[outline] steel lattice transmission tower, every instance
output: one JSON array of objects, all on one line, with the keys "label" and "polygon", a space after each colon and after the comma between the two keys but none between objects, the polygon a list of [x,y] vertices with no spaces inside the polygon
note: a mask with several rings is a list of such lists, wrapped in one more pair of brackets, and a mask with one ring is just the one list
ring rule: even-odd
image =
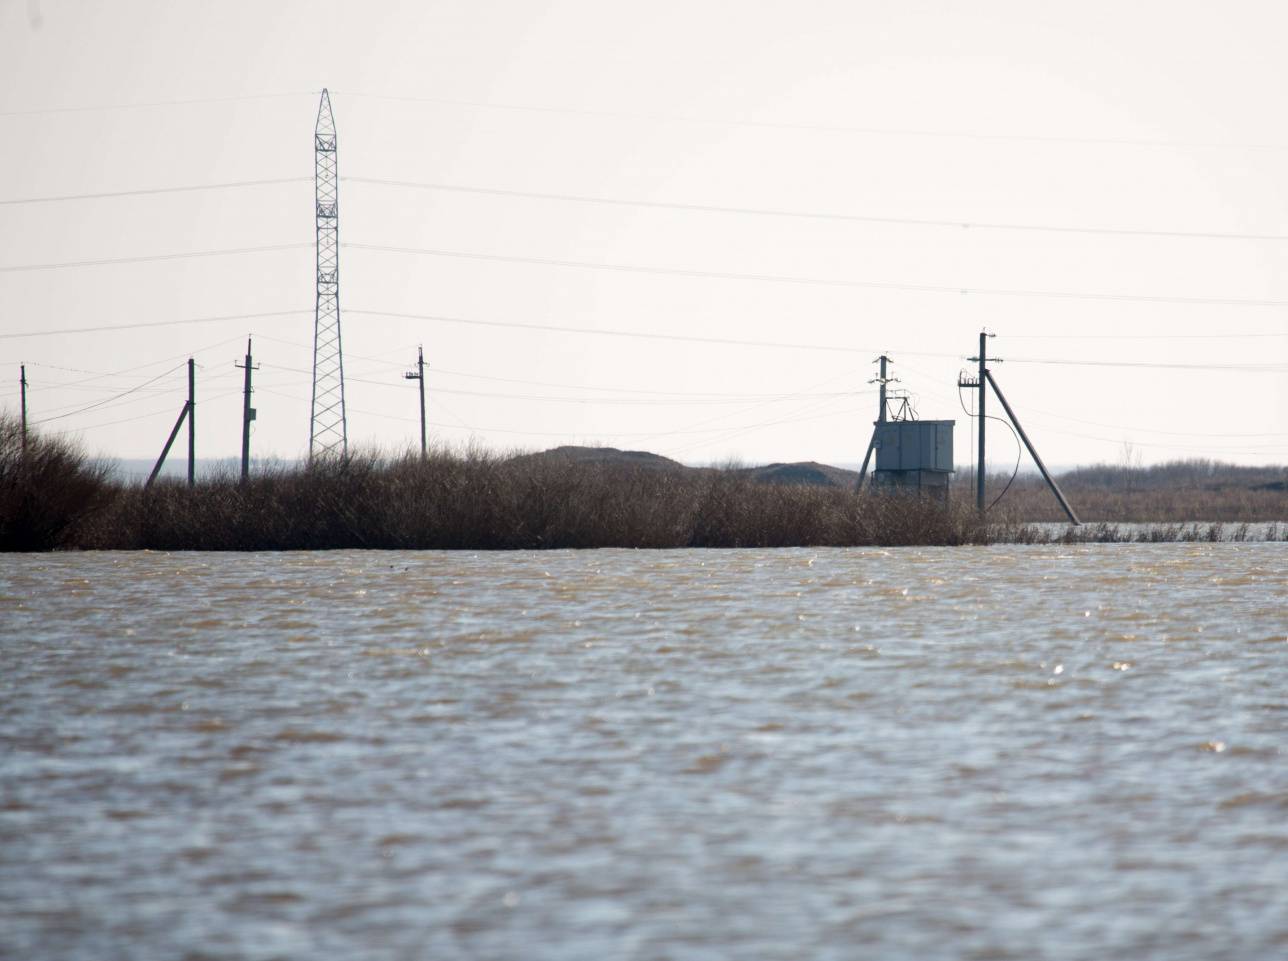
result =
[{"label": "steel lattice transmission tower", "polygon": [[315,129],[316,254],[317,260],[314,358],[309,453],[310,459],[334,453],[347,456],[347,423],[345,409],[339,294],[337,135],[328,91],[323,89]]}]

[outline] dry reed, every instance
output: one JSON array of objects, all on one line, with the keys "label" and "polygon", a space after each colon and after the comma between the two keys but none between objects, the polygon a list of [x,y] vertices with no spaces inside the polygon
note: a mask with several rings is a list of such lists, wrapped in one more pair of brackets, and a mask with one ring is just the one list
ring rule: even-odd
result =
[{"label": "dry reed", "polygon": [[[1010,543],[1237,540],[1250,537],[1248,525],[1230,531],[1217,524],[1176,523],[1137,528],[1103,522],[1076,528],[1031,523],[1059,517],[1048,508],[1043,514],[1022,498],[1050,494],[1026,484],[981,520],[960,488],[947,506],[922,497],[857,493],[848,487],[765,482],[746,468],[663,469],[629,461],[554,455],[509,457],[476,449],[388,457],[368,452],[299,467],[265,469],[244,482],[229,473],[203,479],[193,486],[166,478],[149,487],[112,481],[108,469],[66,442],[32,436],[24,452],[17,422],[0,417],[0,550],[101,549],[211,550],[288,550],[353,548],[414,549],[695,548],[944,545]],[[1256,509],[1272,521],[1288,516],[1283,492],[1269,486],[1270,505]],[[1257,538],[1288,540],[1288,527],[1272,526]]]}]

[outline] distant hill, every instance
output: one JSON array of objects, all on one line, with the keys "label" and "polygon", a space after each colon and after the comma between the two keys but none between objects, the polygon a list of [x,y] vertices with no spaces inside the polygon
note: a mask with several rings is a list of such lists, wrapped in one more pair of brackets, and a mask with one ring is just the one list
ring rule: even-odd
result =
[{"label": "distant hill", "polygon": [[515,463],[524,463],[546,460],[581,463],[607,463],[627,465],[652,469],[685,471],[691,469],[680,463],[652,452],[622,450],[609,447],[561,446],[543,452],[519,455],[511,459]]},{"label": "distant hill", "polygon": [[[529,462],[545,460],[592,464],[613,464],[657,470],[697,473],[712,469],[692,467],[651,452],[622,450],[609,447],[562,446],[538,453],[521,455],[512,459],[516,462]],[[858,480],[858,472],[813,462],[795,462],[732,469],[734,473],[749,476],[758,483],[786,485],[803,485],[833,487],[854,487]]]},{"label": "distant hill", "polygon": [[810,461],[812,462],[776,463],[759,467],[740,469],[740,473],[750,474],[757,482],[771,484],[830,486],[853,488],[857,485],[859,474],[854,471]]}]

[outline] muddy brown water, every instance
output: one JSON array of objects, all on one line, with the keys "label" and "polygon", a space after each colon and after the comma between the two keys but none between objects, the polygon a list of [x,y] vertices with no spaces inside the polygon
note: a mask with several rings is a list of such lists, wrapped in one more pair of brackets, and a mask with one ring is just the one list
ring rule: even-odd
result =
[{"label": "muddy brown water", "polygon": [[198,958],[563,959],[1270,959],[1288,957],[1288,543],[870,550],[624,551],[526,553],[74,554],[0,558],[0,958],[97,960]]}]

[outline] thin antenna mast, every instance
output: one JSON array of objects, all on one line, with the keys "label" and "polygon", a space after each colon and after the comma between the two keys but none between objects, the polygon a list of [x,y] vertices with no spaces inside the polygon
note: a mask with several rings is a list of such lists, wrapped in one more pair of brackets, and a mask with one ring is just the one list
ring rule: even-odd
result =
[{"label": "thin antenna mast", "polygon": [[339,298],[339,275],[337,135],[328,91],[323,89],[315,129],[315,200],[317,260],[314,358],[309,451],[309,459],[334,453],[347,457],[347,423],[345,405]]}]

